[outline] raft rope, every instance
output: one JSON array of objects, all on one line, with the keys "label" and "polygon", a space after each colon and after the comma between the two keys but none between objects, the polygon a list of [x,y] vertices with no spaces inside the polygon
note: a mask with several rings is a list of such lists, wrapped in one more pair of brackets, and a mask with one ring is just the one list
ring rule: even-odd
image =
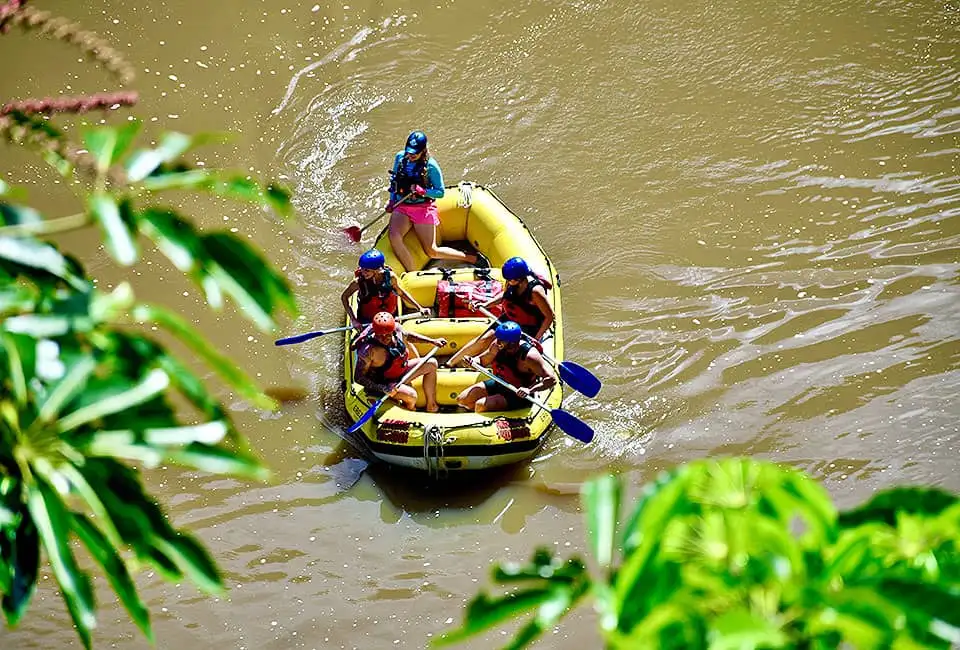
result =
[{"label": "raft rope", "polygon": [[462,181],[459,185],[460,195],[457,202],[457,207],[465,208],[469,211],[472,205],[472,184],[467,181]]},{"label": "raft rope", "polygon": [[460,181],[459,188],[460,192],[457,202],[457,206],[466,209],[465,220],[465,224],[469,224],[469,217],[472,204],[472,184],[468,181]]},{"label": "raft rope", "polygon": [[[447,470],[441,461],[445,455],[444,444],[443,428],[438,425],[430,425],[425,429],[423,437],[424,445],[423,449],[424,459],[428,477],[433,476],[440,479],[441,469],[446,476]],[[436,447],[436,454],[432,458],[430,451],[432,447]]]}]

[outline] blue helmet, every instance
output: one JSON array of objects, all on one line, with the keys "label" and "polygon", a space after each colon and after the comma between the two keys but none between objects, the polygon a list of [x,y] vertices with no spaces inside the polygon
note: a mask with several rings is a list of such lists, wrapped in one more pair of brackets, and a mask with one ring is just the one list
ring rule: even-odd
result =
[{"label": "blue helmet", "polygon": [[528,265],[524,259],[520,257],[512,257],[505,262],[502,267],[502,274],[504,279],[509,280],[518,280],[526,278],[531,273]]},{"label": "blue helmet", "polygon": [[495,330],[495,336],[498,341],[512,344],[515,343],[519,343],[522,338],[522,331],[520,327],[516,322],[510,321],[504,321],[497,326]]},{"label": "blue helmet", "polygon": [[362,254],[359,259],[359,265],[361,269],[379,269],[383,267],[385,263],[385,258],[382,252],[376,249],[371,249]]},{"label": "blue helmet", "polygon": [[427,146],[427,137],[425,133],[419,130],[411,132],[407,139],[405,147],[405,154],[417,154],[423,151]]}]

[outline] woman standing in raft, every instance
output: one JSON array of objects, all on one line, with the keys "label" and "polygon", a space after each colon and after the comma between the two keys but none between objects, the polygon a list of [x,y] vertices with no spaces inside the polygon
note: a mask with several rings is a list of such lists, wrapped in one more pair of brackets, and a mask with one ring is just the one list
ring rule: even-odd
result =
[{"label": "woman standing in raft", "polygon": [[[475,265],[479,256],[448,247],[436,246],[436,228],[440,222],[434,201],[444,196],[445,192],[441,169],[427,149],[427,136],[421,131],[414,131],[408,137],[404,150],[396,154],[391,172],[390,199],[386,211],[392,213],[389,228],[389,238],[392,249],[401,263],[407,271],[417,270],[414,260],[404,242],[404,237],[412,227],[427,256],[432,259],[460,260]],[[402,198],[410,196],[401,203]]]}]

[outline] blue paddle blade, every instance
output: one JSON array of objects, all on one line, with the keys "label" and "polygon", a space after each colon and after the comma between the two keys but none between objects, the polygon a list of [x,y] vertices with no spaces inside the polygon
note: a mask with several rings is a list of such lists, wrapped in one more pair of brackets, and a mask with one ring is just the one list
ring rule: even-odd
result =
[{"label": "blue paddle blade", "polygon": [[347,327],[339,327],[331,329],[314,331],[279,339],[275,341],[275,345],[279,346],[299,343],[311,340],[318,337],[337,332],[341,332],[351,328]]},{"label": "blue paddle blade", "polygon": [[352,435],[371,419],[382,402],[382,400],[378,400],[362,415],[360,419],[355,422],[352,426],[348,428],[347,433]]},{"label": "blue paddle blade", "polygon": [[321,331],[313,332],[282,338],[275,341],[275,345],[279,346],[295,344],[311,340],[315,338],[323,335],[327,332]]},{"label": "blue paddle blade", "polygon": [[569,435],[584,443],[590,443],[594,436],[594,432],[592,428],[584,422],[572,414],[562,409],[552,409],[550,412],[554,423],[562,430]]},{"label": "blue paddle blade", "polygon": [[600,380],[587,369],[581,365],[568,361],[563,361],[558,366],[559,373],[562,380],[572,388],[577,391],[591,398],[596,397],[602,386]]}]

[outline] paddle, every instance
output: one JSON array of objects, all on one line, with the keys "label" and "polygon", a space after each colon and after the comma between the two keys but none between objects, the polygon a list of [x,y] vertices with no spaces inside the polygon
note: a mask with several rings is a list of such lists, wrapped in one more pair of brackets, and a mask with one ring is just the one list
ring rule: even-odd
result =
[{"label": "paddle", "polygon": [[[386,208],[382,212],[369,222],[361,227],[356,225],[352,225],[342,230],[352,242],[357,243],[361,240],[362,233],[380,220],[387,212]],[[393,206],[394,208],[403,203],[409,198],[413,196],[413,193],[409,193]]]},{"label": "paddle", "polygon": [[[543,351],[541,343],[533,337],[523,332],[524,337],[533,343],[547,362],[557,367],[561,379],[573,389],[591,398],[596,397],[602,386],[601,382],[590,370],[574,362],[564,361],[558,363]],[[479,311],[495,322],[498,318],[484,307],[479,307]]]},{"label": "paddle", "polygon": [[[389,392],[376,401],[347,431],[348,435],[354,433],[371,419],[382,404],[385,401],[389,398]],[[419,362],[394,384],[394,388],[404,383],[428,360],[441,348],[435,346],[431,351],[421,358]]]},{"label": "paddle", "polygon": [[[594,431],[590,426],[572,414],[560,408],[552,409],[546,404],[528,394],[525,399],[549,412],[555,424],[567,434],[584,443],[590,443],[594,436]],[[476,363],[471,363],[471,367],[492,379],[503,386],[516,392],[517,388]]]},{"label": "paddle", "polygon": [[[281,346],[301,343],[327,334],[347,331],[354,328],[351,326],[345,326],[341,327],[309,332],[279,339],[275,341],[275,346]],[[408,314],[397,318],[401,321],[421,316],[419,314]]]},{"label": "paddle", "polygon": [[353,329],[353,326],[346,326],[342,327],[334,328],[324,330],[320,330],[296,335],[279,339],[275,341],[275,346],[282,346],[300,343],[311,340],[318,337],[337,332],[341,332]]}]

